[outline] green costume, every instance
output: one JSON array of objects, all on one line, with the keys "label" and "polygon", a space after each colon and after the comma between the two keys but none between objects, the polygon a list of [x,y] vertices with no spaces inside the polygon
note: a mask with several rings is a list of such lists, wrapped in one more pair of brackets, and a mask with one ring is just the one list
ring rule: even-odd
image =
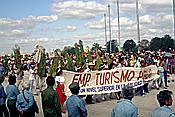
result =
[{"label": "green costume", "polygon": [[59,102],[58,93],[53,89],[54,88],[50,86],[48,87],[43,91],[41,95],[42,101],[42,105],[44,116],[45,117],[62,117],[61,111],[61,107]]}]

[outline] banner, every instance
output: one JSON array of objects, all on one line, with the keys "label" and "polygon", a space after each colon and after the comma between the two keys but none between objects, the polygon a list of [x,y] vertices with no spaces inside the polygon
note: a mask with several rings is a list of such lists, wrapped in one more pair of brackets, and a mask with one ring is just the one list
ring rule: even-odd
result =
[{"label": "banner", "polygon": [[69,89],[68,86],[73,82],[79,82],[80,87],[80,91],[79,95],[100,94],[105,93],[107,93],[116,92],[121,91],[122,87],[126,86],[124,85],[129,85],[134,87],[135,88],[142,86],[144,83],[152,81],[157,79],[159,76],[157,73],[157,67],[153,65],[150,66],[142,68],[126,67],[118,68],[110,70],[97,71],[78,73],[77,72],[63,71],[63,72],[65,79],[66,91],[66,95],[70,96],[69,95],[71,94]]}]

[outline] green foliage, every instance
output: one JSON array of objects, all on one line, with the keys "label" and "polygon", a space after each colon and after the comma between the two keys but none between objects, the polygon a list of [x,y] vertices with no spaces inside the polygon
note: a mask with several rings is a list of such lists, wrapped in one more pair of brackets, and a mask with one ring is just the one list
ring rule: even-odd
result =
[{"label": "green foliage", "polygon": [[6,73],[7,75],[9,70],[8,67],[8,56],[6,54],[4,57],[4,63],[3,63]]},{"label": "green foliage", "polygon": [[155,50],[156,51],[160,49],[162,50],[166,50],[165,51],[169,49],[170,48],[175,49],[175,43],[173,39],[168,35],[163,36],[165,37],[159,38],[161,37],[156,37],[151,40],[149,48],[151,49],[149,50]]},{"label": "green foliage", "polygon": [[79,39],[80,52],[80,60],[81,64],[84,63],[85,63],[84,50],[83,46],[83,42],[80,40]]},{"label": "green foliage", "polygon": [[43,77],[46,75],[46,69],[45,71],[46,67],[46,55],[43,51],[41,54],[41,58],[39,63],[38,64],[38,76]]},{"label": "green foliage", "polygon": [[97,63],[96,64],[96,68],[98,71],[100,64],[101,66],[102,62],[100,55],[98,53],[98,49],[96,49],[96,57],[97,55],[96,59]]},{"label": "green foliage", "polygon": [[[117,45],[117,40],[112,40],[111,43],[111,53],[118,52],[119,51]],[[110,41],[108,41],[106,45],[107,50],[106,48],[108,54],[110,50]]]},{"label": "green foliage", "polygon": [[132,39],[130,40],[126,40],[123,46],[123,50],[126,51],[130,51],[128,52],[135,51],[136,45],[136,44]]},{"label": "green foliage", "polygon": [[14,51],[15,64],[18,70],[19,68],[20,70],[21,64],[21,59],[20,48],[15,48]]},{"label": "green foliage", "polygon": [[92,62],[93,61],[92,56],[91,50],[90,52],[88,48],[88,62]]},{"label": "green foliage", "polygon": [[94,43],[92,48],[91,49],[92,52],[93,50],[96,51],[96,49],[100,49],[100,45],[98,43]]},{"label": "green foliage", "polygon": [[56,76],[56,71],[59,65],[59,61],[60,61],[59,57],[54,57],[52,63],[51,67],[50,68],[50,75],[54,77]]},{"label": "green foliage", "polygon": [[71,71],[75,71],[75,68],[74,67],[72,58],[69,56],[68,52],[66,52],[65,56],[66,54],[66,58],[68,62],[69,66],[69,70]]}]

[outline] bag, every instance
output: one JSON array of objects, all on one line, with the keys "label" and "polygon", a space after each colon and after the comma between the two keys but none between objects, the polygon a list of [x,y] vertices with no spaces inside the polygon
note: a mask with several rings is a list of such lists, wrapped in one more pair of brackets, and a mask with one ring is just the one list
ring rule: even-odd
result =
[{"label": "bag", "polygon": [[26,110],[27,112],[32,113],[37,113],[38,114],[39,113],[39,109],[35,101],[34,103],[31,107]]},{"label": "bag", "polygon": [[[37,105],[35,100],[34,99],[34,104],[29,108],[25,111],[31,113],[35,113],[36,111],[37,115],[39,113],[39,109]],[[24,94],[24,92],[22,92],[23,94],[23,96],[26,102],[29,103],[29,102],[26,98]]]}]

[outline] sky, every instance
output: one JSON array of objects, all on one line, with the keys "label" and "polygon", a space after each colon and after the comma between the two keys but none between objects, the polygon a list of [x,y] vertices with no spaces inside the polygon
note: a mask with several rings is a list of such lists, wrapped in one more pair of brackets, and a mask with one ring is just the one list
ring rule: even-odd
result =
[{"label": "sky", "polygon": [[[118,30],[116,0],[1,0],[0,3],[0,55],[12,53],[12,48],[14,48],[15,44],[19,45],[22,53],[28,53],[32,52],[37,44],[43,45],[47,51],[58,48],[62,49],[66,46],[72,46],[80,40],[84,41],[83,42],[84,46],[91,46],[95,43],[99,43],[101,46],[105,46],[105,39],[104,32],[105,28],[104,19],[104,14],[108,15],[107,16],[107,40],[109,41],[109,20],[108,3],[111,7],[111,24],[112,40],[118,40]],[[150,40],[155,37],[162,37],[167,34],[173,37],[173,16],[172,7],[173,0],[139,0],[139,6],[140,32],[141,40],[145,39]],[[136,0],[119,0],[120,19],[121,31],[121,45],[128,39],[132,39],[137,43],[137,32],[136,11],[135,4]]]}]

